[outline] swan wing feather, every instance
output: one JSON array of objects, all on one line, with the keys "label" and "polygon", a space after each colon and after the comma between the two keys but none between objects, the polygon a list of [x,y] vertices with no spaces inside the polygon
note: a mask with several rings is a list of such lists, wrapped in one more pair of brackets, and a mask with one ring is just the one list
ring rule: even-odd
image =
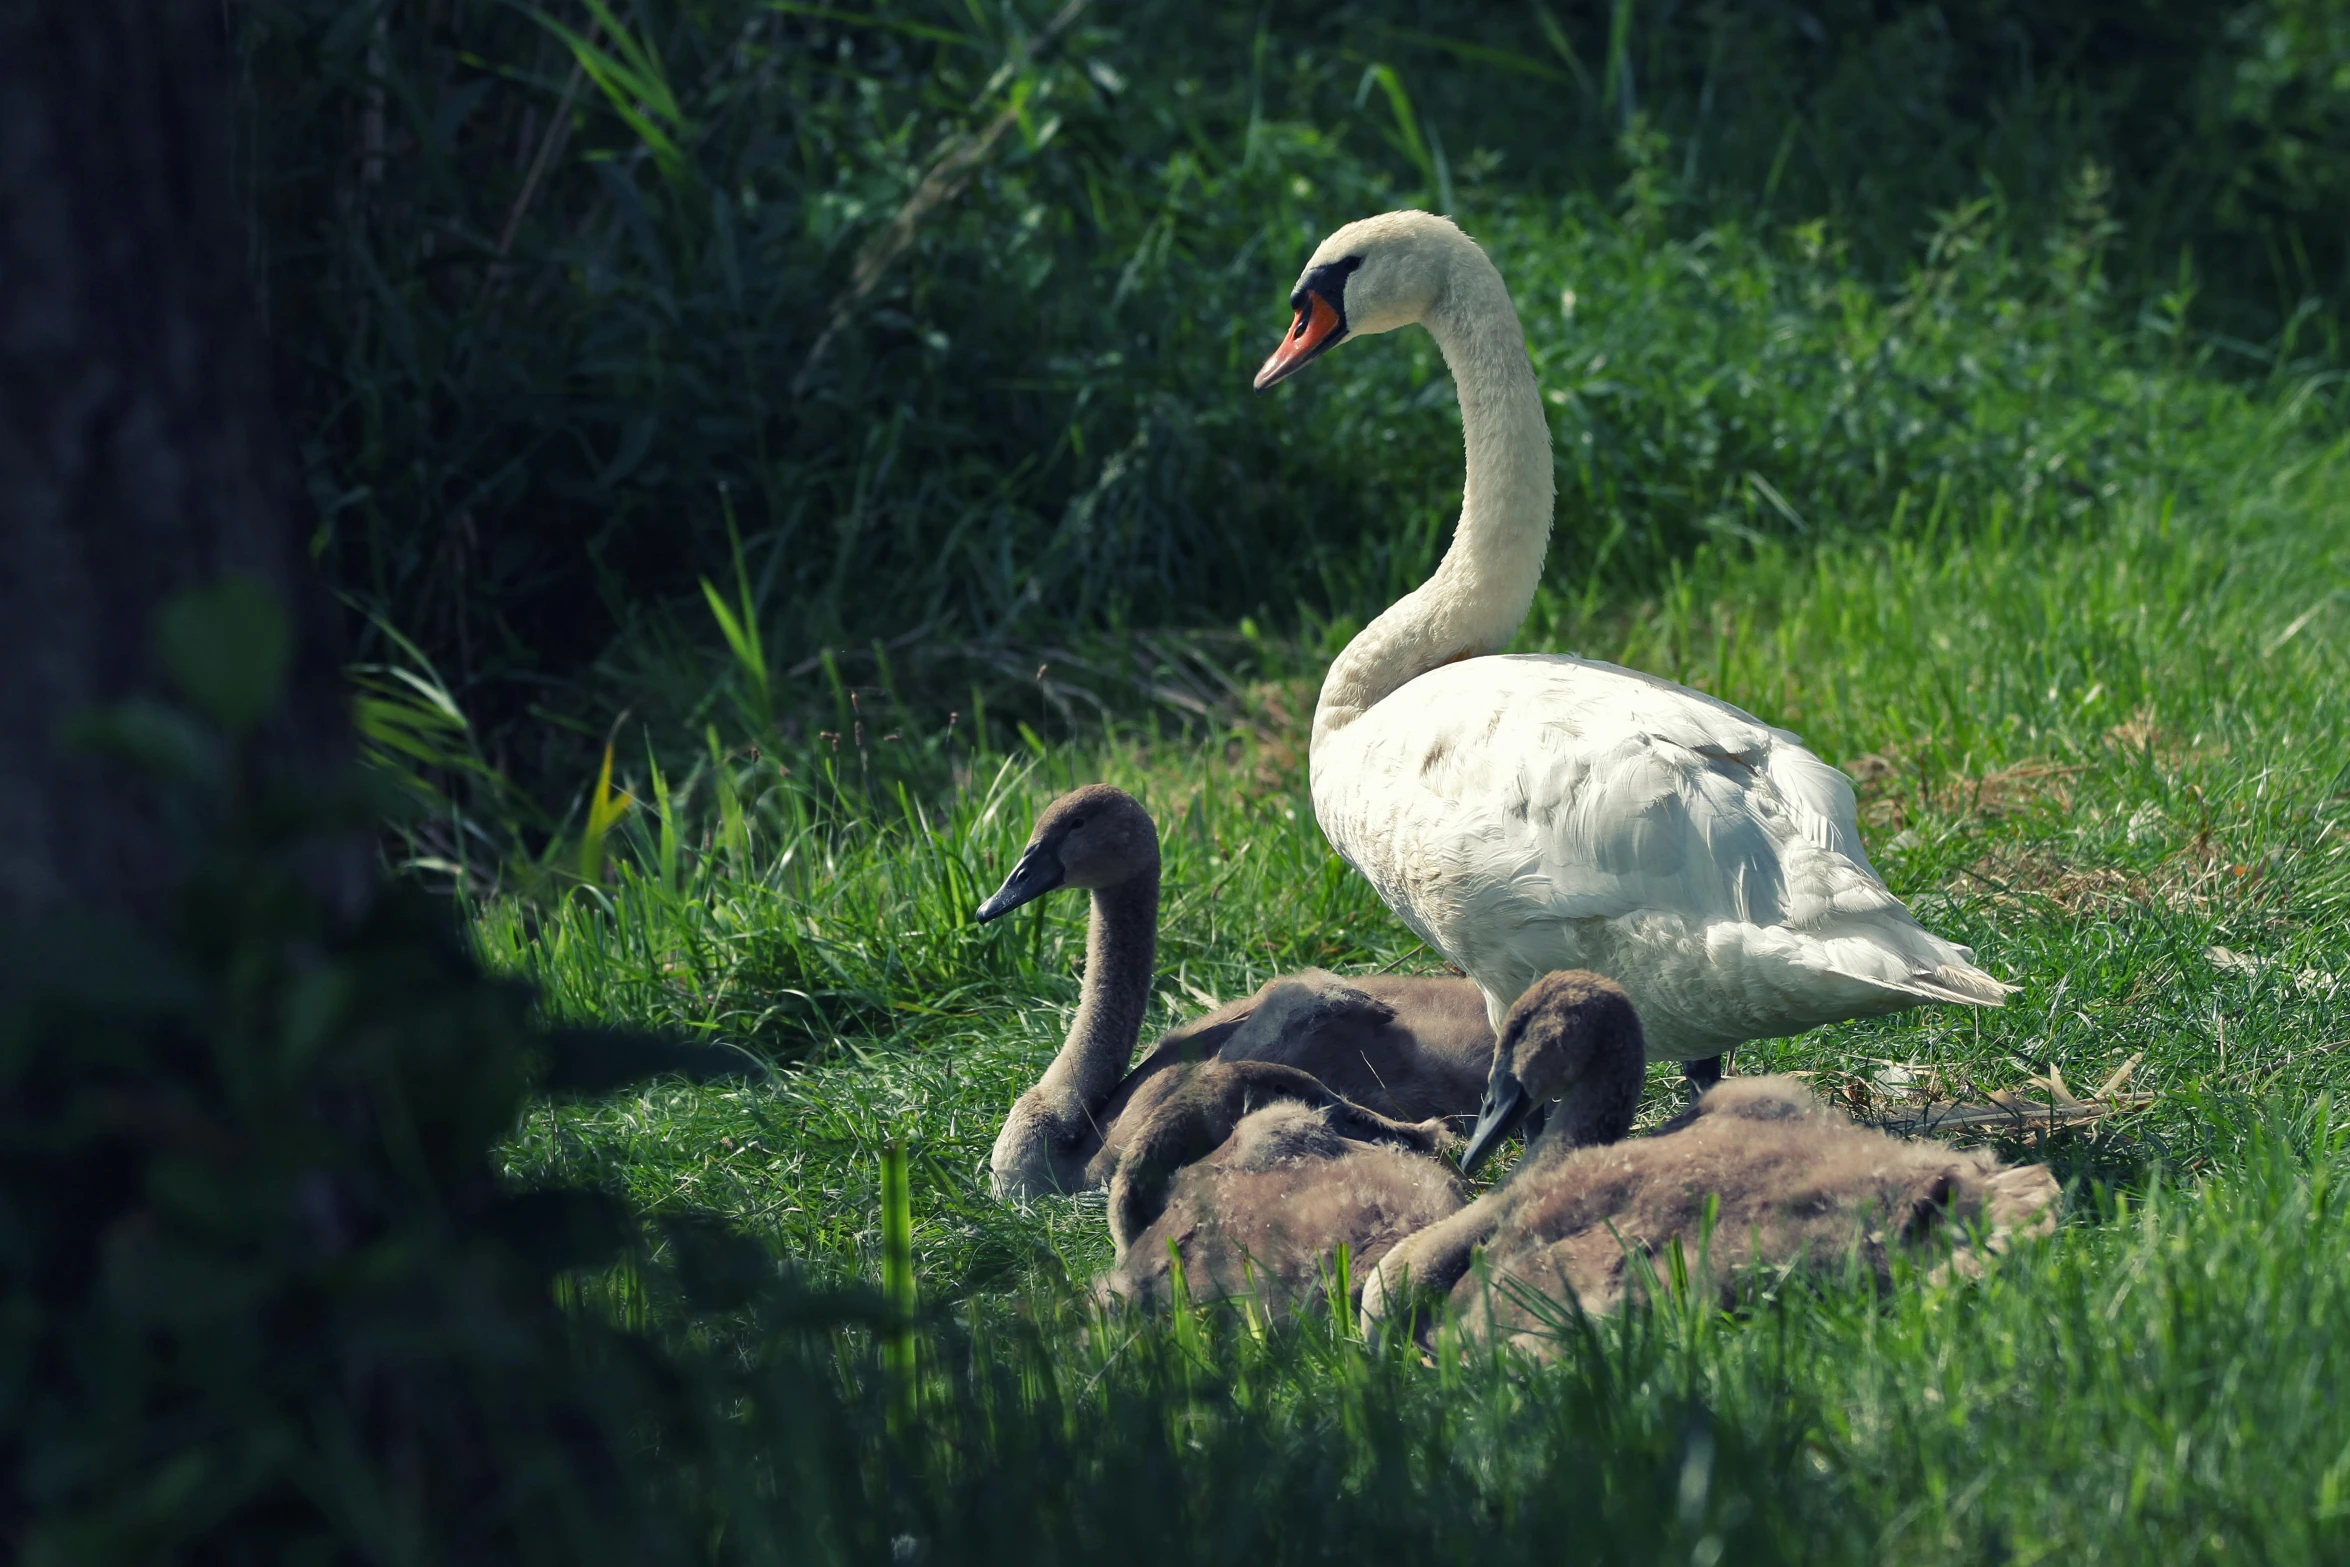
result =
[{"label": "swan wing feather", "polygon": [[1841,1017],[1929,998],[1994,1004],[2006,988],[1972,968],[1969,953],[1926,932],[1876,876],[1861,844],[1851,783],[1792,736],[1706,694],[1595,660],[1523,655],[1464,660],[1413,679],[1326,742],[1314,759],[1315,802],[1327,834],[1408,922],[1497,994],[1570,962],[1610,964],[1644,1010],[1688,1014],[1698,1036],[1711,1033],[1695,1015],[1716,1008],[1723,1037],[1759,1026],[1778,1033],[1814,1011]]}]

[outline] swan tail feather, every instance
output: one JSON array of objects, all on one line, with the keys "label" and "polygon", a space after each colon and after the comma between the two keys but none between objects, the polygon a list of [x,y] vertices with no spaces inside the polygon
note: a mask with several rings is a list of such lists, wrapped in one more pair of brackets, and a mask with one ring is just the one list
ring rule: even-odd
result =
[{"label": "swan tail feather", "polygon": [[1931,976],[1919,976],[1914,983],[1919,992],[1935,999],[1958,1004],[1991,1007],[2004,1006],[2007,996],[2021,988],[2006,983],[1970,964],[1944,964]]},{"label": "swan tail feather", "polygon": [[[2015,989],[1971,963],[1969,952],[1913,926],[1906,930],[1855,932],[1827,939],[1780,936],[1748,945],[1750,954],[1776,952],[1780,960],[1811,979],[1796,979],[1790,994],[1801,994],[1829,977],[1855,988],[1845,993],[1851,1002],[1866,1009],[1856,1016],[1926,1002],[1998,1008]],[[1875,1007],[1862,999],[1871,993],[1881,999]]]},{"label": "swan tail feather", "polygon": [[1933,971],[1921,971],[1902,976],[1844,971],[1844,976],[1881,989],[1927,1001],[1982,1007],[2002,1007],[2008,995],[2018,989],[1970,965],[1946,964]]}]

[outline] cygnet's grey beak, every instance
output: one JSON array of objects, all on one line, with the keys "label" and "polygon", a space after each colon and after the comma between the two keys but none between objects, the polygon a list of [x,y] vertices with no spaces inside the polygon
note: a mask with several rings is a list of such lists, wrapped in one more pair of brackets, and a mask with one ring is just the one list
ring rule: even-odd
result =
[{"label": "cygnet's grey beak", "polygon": [[1460,1168],[1464,1174],[1474,1173],[1501,1142],[1527,1120],[1537,1105],[1514,1075],[1502,1073],[1490,1082],[1481,1107],[1480,1117],[1460,1158]]},{"label": "cygnet's grey beak", "polygon": [[986,923],[1014,910],[1061,885],[1066,874],[1057,851],[1041,843],[1030,845],[999,889],[982,903],[976,912],[976,921]]}]

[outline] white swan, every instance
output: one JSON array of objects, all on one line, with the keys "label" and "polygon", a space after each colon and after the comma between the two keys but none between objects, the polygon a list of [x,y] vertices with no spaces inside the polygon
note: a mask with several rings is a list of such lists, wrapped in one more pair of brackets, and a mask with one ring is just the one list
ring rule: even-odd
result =
[{"label": "white swan", "polygon": [[1481,249],[1445,218],[1402,210],[1346,225],[1318,247],[1293,293],[1294,327],[1255,379],[1262,391],[1345,338],[1424,323],[1456,380],[1467,451],[1463,503],[1453,542],[1435,573],[1355,636],[1329,669],[1318,703],[1309,753],[1313,801],[1324,834],[1414,931],[1478,982],[1495,1027],[1538,976],[1563,968],[1590,969],[1620,982],[1639,1009],[1652,1055],[1682,1060],[1700,1085],[1719,1075],[1719,1056],[1736,1044],[1933,1001],[1999,1006],[2010,988],[1973,965],[1970,952],[1925,931],[1870,867],[1858,831],[1850,782],[1789,734],[1698,690],[1598,661],[1555,655],[1498,656],[1532,604],[1551,527],[1555,491],[1550,439],[1520,324],[1501,277]]}]

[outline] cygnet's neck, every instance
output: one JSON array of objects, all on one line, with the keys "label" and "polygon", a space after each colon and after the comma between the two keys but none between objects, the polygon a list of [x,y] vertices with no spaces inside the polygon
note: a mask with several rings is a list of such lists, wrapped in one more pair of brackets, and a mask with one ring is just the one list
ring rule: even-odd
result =
[{"label": "cygnet's neck", "polygon": [[1051,1114],[1073,1136],[1088,1126],[1128,1071],[1149,1003],[1153,983],[1160,872],[1155,858],[1145,870],[1119,883],[1093,890],[1085,973],[1079,1006],[1063,1045],[1037,1086]]},{"label": "cygnet's neck", "polygon": [[1319,699],[1313,737],[1315,747],[1414,677],[1457,659],[1497,652],[1509,642],[1532,604],[1552,523],[1555,486],[1550,438],[1519,319],[1498,272],[1480,250],[1465,239],[1459,242],[1449,279],[1423,323],[1437,342],[1455,381],[1464,430],[1466,469],[1462,507],[1452,544],[1431,578],[1386,610],[1350,642],[1330,668]]}]

